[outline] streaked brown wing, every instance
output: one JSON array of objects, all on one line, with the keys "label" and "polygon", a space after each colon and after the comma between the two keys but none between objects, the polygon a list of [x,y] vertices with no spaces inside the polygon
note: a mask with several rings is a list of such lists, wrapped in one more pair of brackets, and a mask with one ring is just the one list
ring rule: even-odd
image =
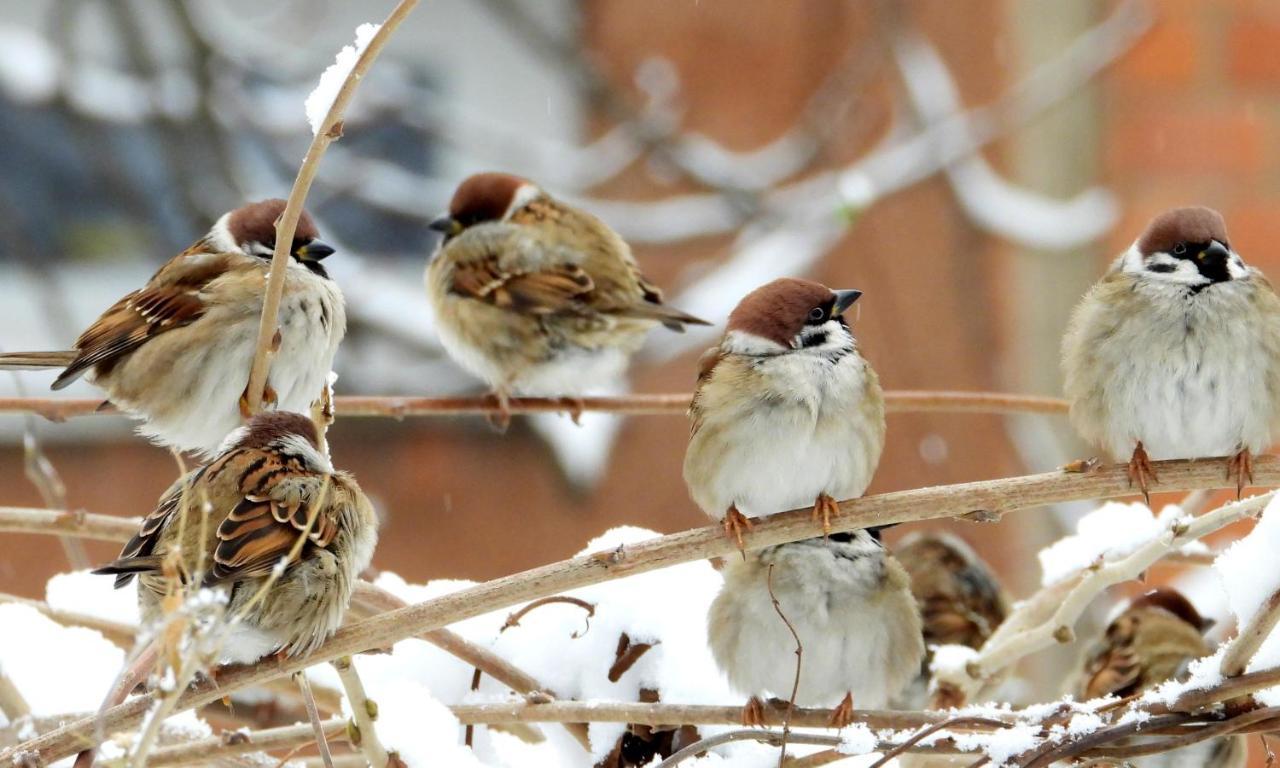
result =
[{"label": "streaked brown wing", "polygon": [[[265,576],[284,558],[291,564],[305,554],[309,546],[327,547],[337,534],[337,523],[333,517],[328,485],[332,479],[310,473],[291,460],[282,459],[279,455],[245,448],[232,467],[246,467],[238,480],[243,498],[218,527],[212,568],[205,580],[206,585],[232,580]],[[306,536],[306,541],[298,547],[299,536]],[[308,516],[315,517],[308,525]]]},{"label": "streaked brown wing", "polygon": [[501,308],[529,314],[547,314],[583,311],[582,299],[593,290],[594,285],[590,276],[580,267],[566,263],[556,265],[537,271],[503,270],[495,253],[485,258],[457,265],[454,270],[453,289],[455,293],[487,302]]},{"label": "streaked brown wing", "polygon": [[119,588],[129,583],[135,574],[159,570],[160,564],[154,554],[162,532],[181,508],[185,489],[192,486],[199,481],[206,468],[201,467],[173,484],[161,499],[156,508],[143,518],[138,531],[124,546],[116,560],[102,568],[94,569],[96,573],[117,575],[113,586]]},{"label": "streaked brown wing", "polygon": [[702,396],[704,387],[711,377],[717,364],[726,356],[719,345],[708,349],[700,356],[697,380],[688,412],[691,422],[691,436],[697,433],[702,423],[703,409]]},{"label": "streaked brown wing", "polygon": [[153,336],[193,322],[203,314],[205,305],[199,294],[209,282],[226,271],[229,257],[208,255],[197,259],[194,247],[173,259],[154,275],[145,287],[127,295],[110,308],[78,338],[75,347],[79,353],[75,360],[61,373],[52,385],[55,390],[68,385],[91,367],[101,366],[109,370],[121,357],[135,350]]},{"label": "streaked brown wing", "polygon": [[1111,648],[1092,661],[1087,670],[1087,681],[1083,694],[1086,700],[1112,694],[1123,697],[1133,693],[1141,675],[1141,666],[1133,651],[1126,648]]}]

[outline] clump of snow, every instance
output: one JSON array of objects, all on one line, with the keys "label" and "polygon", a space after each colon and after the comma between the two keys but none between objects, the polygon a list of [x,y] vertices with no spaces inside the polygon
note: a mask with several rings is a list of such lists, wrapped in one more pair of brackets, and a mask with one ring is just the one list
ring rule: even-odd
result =
[{"label": "clump of snow", "polygon": [[6,631],[0,632],[0,666],[37,716],[96,710],[111,687],[124,662],[125,653],[96,631],[57,624],[33,608],[19,604],[0,604],[0,626]]},{"label": "clump of snow", "polygon": [[1185,680],[1169,680],[1143,694],[1140,701],[1146,703],[1171,704],[1185,692],[1206,689],[1223,682],[1220,671],[1221,661],[1226,649],[1224,644],[1212,655],[1191,661],[1188,667],[1188,673]]},{"label": "clump of snow", "polygon": [[1102,560],[1109,561],[1121,558],[1135,551],[1141,546],[1165,533],[1176,523],[1188,517],[1177,505],[1167,505],[1158,516],[1153,516],[1148,507],[1140,503],[1108,502],[1078,520],[1076,534],[1064,537],[1039,552],[1038,557],[1043,571],[1042,584],[1046,586],[1057,582]]},{"label": "clump of snow", "polygon": [[343,47],[336,56],[335,63],[329,66],[322,74],[316,87],[305,100],[305,112],[314,136],[318,134],[328,113],[343,83],[354,67],[359,58],[380,28],[379,24],[365,23],[357,27],[355,43]]},{"label": "clump of snow", "polygon": [[[468,747],[459,743],[460,724],[447,707],[434,698],[425,685],[394,672],[392,664],[360,664],[359,670],[369,699],[378,703],[378,717],[375,724],[378,737],[387,749],[395,752],[411,768],[427,768],[444,765],[453,768],[482,768],[483,764]],[[344,699],[344,714],[351,716],[350,703]],[[361,657],[361,661],[376,661],[376,658]]]},{"label": "clump of snow", "polygon": [[1273,592],[1280,588],[1280,569],[1260,567],[1272,562],[1276,552],[1280,550],[1280,495],[1268,503],[1254,529],[1246,536],[1233,543],[1215,559],[1213,567],[1219,576],[1227,595],[1229,607],[1241,625],[1248,622]]},{"label": "clump of snow", "polygon": [[841,742],[837,749],[841,754],[850,755],[862,755],[870,753],[876,748],[878,741],[876,736],[867,725],[860,723],[853,723],[841,731]]},{"label": "clump of snow", "polygon": [[967,646],[955,644],[936,646],[932,648],[933,654],[930,664],[930,671],[934,677],[942,679],[953,679],[964,676],[970,663],[976,661],[979,655],[978,651]]},{"label": "clump of snow", "polygon": [[993,768],[1004,766],[1010,758],[1037,747],[1041,743],[1039,735],[1040,726],[1035,724],[1020,723],[1007,728],[985,733],[953,734],[957,747],[967,751],[981,751],[989,757]]},{"label": "clump of snow", "polygon": [[46,584],[45,599],[50,608],[82,614],[106,620],[135,625],[140,622],[136,591],[137,579],[131,580],[128,585],[119,589],[114,588],[114,579],[94,574],[87,570],[54,575]]},{"label": "clump of snow", "polygon": [[1068,723],[1066,730],[1067,734],[1073,737],[1077,737],[1089,734],[1103,727],[1104,723],[1103,718],[1095,713],[1080,713],[1074,714]]}]

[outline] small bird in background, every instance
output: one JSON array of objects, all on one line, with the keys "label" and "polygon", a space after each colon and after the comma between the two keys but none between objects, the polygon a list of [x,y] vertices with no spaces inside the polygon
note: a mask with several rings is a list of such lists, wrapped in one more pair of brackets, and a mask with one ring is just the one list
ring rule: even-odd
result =
[{"label": "small bird in background", "polygon": [[[78,338],[72,351],[0,354],[0,369],[64,368],[51,387],[60,390],[82,376],[103,390],[111,404],[142,419],[138,431],[159,443],[212,456],[226,435],[247,417],[247,383],[255,350],[268,270],[275,245],[275,223],[285,208],[284,200],[273,199],[249,204],[223,215],[204,237],[162,266],[143,287],[121,298]],[[263,400],[282,410],[304,412],[324,391],[338,345],[346,330],[344,298],[320,262],[335,250],[320,240],[312,219],[304,212],[299,219],[286,275],[273,361]]]},{"label": "small bird in background", "polygon": [[[1202,617],[1190,602],[1178,591],[1168,587],[1159,587],[1134,599],[1106,628],[1087,655],[1076,686],[1076,692],[1082,701],[1110,695],[1126,697],[1140,694],[1166,681],[1184,676],[1190,661],[1209,655],[1213,650],[1202,635],[1213,623]],[[1205,741],[1174,751],[1130,760],[1139,768],[1238,768],[1245,765],[1247,749],[1242,737],[1235,736]]]},{"label": "small bird in background", "polygon": [[[838,702],[830,724],[840,728],[851,722],[855,699],[862,708],[882,708],[918,673],[925,650],[919,611],[903,566],[883,547],[874,531],[859,530],[776,546],[749,553],[741,562],[729,560],[721,571],[726,581],[708,611],[708,639],[713,656],[733,687],[750,698],[743,712],[744,725],[764,725],[763,694],[772,694],[774,707],[787,706],[776,699],[790,697],[796,674],[796,639],[778,612],[785,616],[804,647],[795,704],[806,706],[829,706]],[[776,610],[771,595],[779,602]]]},{"label": "small bird in background", "polygon": [[1119,461],[1128,457],[1129,478],[1149,501],[1149,484],[1158,481],[1150,460],[1231,456],[1227,478],[1236,477],[1238,494],[1252,479],[1251,456],[1269,447],[1280,418],[1280,301],[1260,270],[1246,265],[1230,245],[1223,217],[1207,207],[1173,208],[1155,218],[1132,246],[1115,261],[1107,274],[1084,295],[1074,312],[1063,341],[1063,367],[1072,423],[1084,438],[1101,446]]},{"label": "small bird in background", "polygon": [[692,424],[683,473],[692,498],[707,515],[722,521],[726,534],[743,549],[743,533],[752,527],[751,518],[810,505],[827,532],[832,514],[839,512],[836,500],[863,495],[879,462],[885,438],[884,403],[877,375],[860,353],[844,314],[862,294],[856,290],[832,290],[816,282],[789,278],[776,280],[749,293],[730,314],[722,342],[704,355],[690,410]]},{"label": "small bird in background", "polygon": [[664,305],[661,291],[644,277],[623,238],[595,216],[557,200],[526,179],[504,173],[480,173],[464,180],[453,195],[448,214],[430,225],[443,235],[442,243],[427,265],[426,285],[442,344],[457,363],[489,384],[501,408],[494,425],[504,428],[509,421],[508,398],[513,395],[573,396],[618,378],[651,329],[659,324],[679,332],[688,324],[707,325],[706,321]]},{"label": "small bird in background", "polygon": [[316,426],[306,416],[285,412],[262,412],[229,435],[217,458],[182,478],[167,491],[116,560],[93,573],[115,575],[117,588],[139,576],[138,600],[144,620],[151,624],[161,618],[163,598],[173,590],[165,571],[178,573],[192,587],[225,587],[230,592],[226,615],[237,618],[221,648],[224,661],[248,663],[277,650],[292,656],[312,651],[340,626],[359,574],[370,563],[377,540],[377,519],[369,501],[350,473],[335,470],[321,448]]},{"label": "small bird in background", "polygon": [[[991,568],[961,538],[942,532],[908,534],[894,549],[894,555],[909,575],[912,591],[921,612],[924,642],[927,648],[943,645],[960,645],[978,650],[1004,621],[1010,611],[1010,602]],[[930,651],[922,662],[919,675],[896,702],[904,709],[944,708],[951,705],[944,692],[938,692],[942,700],[931,706],[928,699]]]}]

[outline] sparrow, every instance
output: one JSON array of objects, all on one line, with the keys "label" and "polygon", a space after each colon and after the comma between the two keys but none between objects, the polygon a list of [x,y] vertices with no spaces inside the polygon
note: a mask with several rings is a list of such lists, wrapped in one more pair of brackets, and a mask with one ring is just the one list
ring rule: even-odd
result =
[{"label": "sparrow", "polygon": [[[1134,599],[1106,628],[1087,655],[1076,685],[1076,692],[1083,701],[1111,695],[1123,698],[1140,694],[1168,680],[1184,676],[1190,661],[1210,654],[1213,650],[1202,634],[1214,623],[1203,618],[1185,596],[1170,587],[1158,587]],[[1141,768],[1218,768],[1244,766],[1247,749],[1241,737],[1226,737],[1194,744],[1175,751],[1137,759],[1132,762]]]},{"label": "sparrow", "polygon": [[687,324],[708,325],[706,321],[664,305],[661,290],[644,277],[624,240],[599,218],[555,199],[527,179],[503,173],[481,173],[465,179],[456,190],[447,213],[429,226],[443,235],[441,244],[429,260],[424,280],[441,342],[454,361],[489,384],[501,408],[497,424],[504,427],[509,418],[509,397],[513,395],[574,396],[617,378],[650,329],[659,324],[678,332]]},{"label": "sparrow", "polygon": [[227,616],[239,618],[230,622],[221,651],[224,662],[248,663],[274,651],[289,655],[305,654],[316,648],[340,626],[360,571],[369,566],[377,539],[377,520],[369,500],[351,475],[334,469],[323,450],[315,425],[305,415],[269,410],[253,416],[247,424],[230,433],[216,458],[173,483],[115,560],[93,572],[114,576],[117,589],[139,577],[138,600],[143,619],[152,626],[162,618],[162,601],[175,587],[169,575],[174,573],[188,586],[226,589],[229,597]]},{"label": "sparrow", "polygon": [[[246,205],[222,216],[201,239],[161,267],[140,290],[133,291],[112,305],[78,338],[72,351],[0,354],[0,368],[64,368],[51,387],[62,389],[82,375],[104,391],[109,402],[142,420],[138,431],[156,442],[210,456],[226,436],[247,417],[247,383],[255,349],[267,275],[275,244],[275,223],[285,208],[285,200],[271,199]],[[273,363],[262,400],[282,410],[304,412],[324,391],[336,349],[345,332],[346,320],[343,296],[320,262],[335,250],[320,240],[313,220],[303,212],[290,249]]]},{"label": "sparrow", "polygon": [[1172,209],[1156,217],[1129,249],[1117,258],[1106,275],[1085,294],[1074,311],[1064,338],[1062,357],[1071,421],[1084,438],[1099,445],[1119,460],[1129,457],[1128,475],[1149,501],[1149,483],[1158,481],[1150,460],[1231,456],[1227,478],[1236,477],[1238,494],[1252,478],[1251,455],[1269,447],[1280,418],[1280,301],[1266,278],[1231,249],[1224,220],[1216,211],[1201,207]]},{"label": "sparrow", "polygon": [[796,640],[786,622],[793,628],[803,648],[796,705],[827,706],[838,702],[830,724],[840,728],[850,723],[855,699],[862,708],[881,708],[917,674],[925,651],[920,614],[904,567],[881,545],[877,531],[859,530],[776,546],[749,553],[742,561],[728,560],[723,569],[724,584],[708,610],[708,638],[713,657],[734,688],[751,697],[743,711],[743,724],[763,725],[763,694],[790,697],[796,674]]},{"label": "sparrow", "polygon": [[810,505],[828,532],[831,514],[839,512],[836,500],[860,496],[870,483],[883,449],[885,430],[883,397],[877,375],[860,353],[844,314],[862,294],[856,290],[833,290],[813,281],[785,278],[768,283],[745,296],[729,316],[723,339],[703,356],[690,410],[691,432],[682,472],[692,498],[708,516],[721,521],[727,535],[743,549],[743,532],[752,528],[751,518]]},{"label": "sparrow", "polygon": [[[992,570],[962,539],[946,533],[929,532],[908,535],[895,548],[893,553],[909,575],[912,593],[921,613],[924,643],[929,650],[922,662],[919,674],[904,694],[910,701],[900,700],[903,709],[931,708],[927,697],[930,682],[929,665],[933,647],[943,645],[960,645],[979,650],[1010,612],[1010,602]],[[932,708],[947,708],[947,691],[939,691],[940,701],[933,703]]]}]

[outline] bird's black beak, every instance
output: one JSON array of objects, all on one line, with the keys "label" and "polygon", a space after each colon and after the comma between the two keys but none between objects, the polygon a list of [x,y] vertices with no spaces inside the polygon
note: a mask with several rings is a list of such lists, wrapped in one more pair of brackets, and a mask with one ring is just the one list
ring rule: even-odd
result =
[{"label": "bird's black beak", "polygon": [[435,220],[429,225],[429,229],[442,233],[446,239],[456,236],[463,230],[463,226],[455,219],[449,216],[444,216]]},{"label": "bird's black beak", "polygon": [[294,252],[298,259],[304,262],[319,262],[336,251],[333,247],[317,239],[309,242],[296,249]]},{"label": "bird's black beak", "polygon": [[1197,255],[1197,260],[1203,263],[1216,264],[1225,264],[1230,255],[1229,251],[1224,245],[1214,239],[1208,247]]},{"label": "bird's black beak", "polygon": [[844,312],[858,300],[863,292],[855,289],[835,290],[836,300],[832,312],[832,316],[839,316]]}]

